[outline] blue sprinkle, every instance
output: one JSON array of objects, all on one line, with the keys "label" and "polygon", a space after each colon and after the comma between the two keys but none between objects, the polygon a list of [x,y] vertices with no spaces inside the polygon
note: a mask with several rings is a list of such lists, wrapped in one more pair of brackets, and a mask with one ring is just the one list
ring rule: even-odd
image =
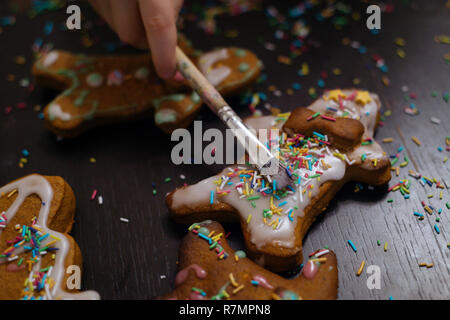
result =
[{"label": "blue sprinkle", "polygon": [[434,226],[434,228],[438,234],[440,234],[440,230],[438,226],[437,225],[436,223]]},{"label": "blue sprinkle", "polygon": [[357,252],[357,248],[356,247],[351,240],[348,240],[349,245],[351,246],[354,252]]}]

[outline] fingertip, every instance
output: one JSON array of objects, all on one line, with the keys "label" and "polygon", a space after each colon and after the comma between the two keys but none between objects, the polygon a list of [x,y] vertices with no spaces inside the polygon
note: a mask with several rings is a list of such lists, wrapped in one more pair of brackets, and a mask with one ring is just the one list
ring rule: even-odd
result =
[{"label": "fingertip", "polygon": [[176,65],[175,58],[171,59],[167,57],[167,56],[162,59],[153,56],[155,67],[157,73],[162,79],[167,80],[171,79],[175,76],[176,72]]}]

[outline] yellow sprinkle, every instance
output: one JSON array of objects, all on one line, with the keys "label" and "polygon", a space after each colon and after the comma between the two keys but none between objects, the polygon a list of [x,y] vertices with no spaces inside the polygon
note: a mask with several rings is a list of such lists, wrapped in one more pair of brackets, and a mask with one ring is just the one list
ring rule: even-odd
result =
[{"label": "yellow sprinkle", "polygon": [[386,138],[382,140],[383,142],[384,143],[388,143],[393,142],[393,138]]},{"label": "yellow sprinkle", "polygon": [[233,257],[235,257],[235,261],[238,262],[239,258],[238,255],[234,254],[236,255]]},{"label": "yellow sprinkle", "polygon": [[327,258],[314,258],[316,259],[311,259],[308,261],[317,262],[323,263],[327,261]]},{"label": "yellow sprinkle", "polygon": [[57,242],[57,240],[54,240],[50,241],[50,242],[46,244],[46,246],[50,246]]},{"label": "yellow sprinkle", "polygon": [[211,231],[208,235],[209,238],[213,237],[212,236],[215,232],[215,230]]},{"label": "yellow sprinkle", "polygon": [[234,294],[235,294],[242,290],[244,288],[244,284],[242,284],[231,292]]},{"label": "yellow sprinkle", "polygon": [[212,238],[213,241],[216,241],[220,239],[220,237],[224,234],[222,233],[221,233],[217,235]]},{"label": "yellow sprinkle", "polygon": [[358,276],[360,276],[363,270],[365,265],[365,261],[363,260],[361,263],[359,268],[356,274]]},{"label": "yellow sprinkle", "polygon": [[427,264],[426,267],[429,268],[433,267],[433,264],[431,263],[429,264]]},{"label": "yellow sprinkle", "polygon": [[385,253],[387,251],[388,243],[389,242],[385,242],[384,249]]},{"label": "yellow sprinkle", "polygon": [[277,300],[281,300],[281,299],[277,294],[273,293],[272,294],[272,299]]},{"label": "yellow sprinkle", "polygon": [[421,144],[422,143],[418,140],[419,139],[413,136],[411,138],[413,142],[417,144],[419,147]]},{"label": "yellow sprinkle", "polygon": [[17,189],[15,189],[9,193],[7,197],[8,198],[9,198],[17,192]]},{"label": "yellow sprinkle", "polygon": [[421,263],[419,263],[419,267],[426,267],[427,265],[427,263],[423,262]]},{"label": "yellow sprinkle", "polygon": [[229,294],[225,291],[227,290],[222,290],[221,294],[222,293],[226,298],[229,298]]},{"label": "yellow sprinkle", "polygon": [[443,198],[443,191],[440,191],[439,199],[442,200]]},{"label": "yellow sprinkle", "polygon": [[252,218],[252,214],[249,214],[247,219],[247,223],[251,223],[250,222]]},{"label": "yellow sprinkle", "polygon": [[236,281],[232,273],[229,273],[229,278],[231,283],[234,287],[238,287],[239,285]]},{"label": "yellow sprinkle", "polygon": [[340,158],[342,161],[345,161],[345,159],[344,155],[341,154],[337,152],[334,152],[333,155]]}]

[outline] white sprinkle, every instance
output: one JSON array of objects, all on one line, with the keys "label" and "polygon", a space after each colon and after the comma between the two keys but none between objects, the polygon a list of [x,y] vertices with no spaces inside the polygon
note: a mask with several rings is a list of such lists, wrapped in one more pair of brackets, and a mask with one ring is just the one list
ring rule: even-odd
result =
[{"label": "white sprinkle", "polygon": [[181,177],[179,178],[183,180],[186,179],[185,175],[182,174],[178,177]]},{"label": "white sprinkle", "polygon": [[8,262],[10,262],[18,259],[19,258],[16,254],[16,256],[8,258],[8,260],[7,258]]},{"label": "white sprinkle", "polygon": [[129,223],[129,219],[128,219],[121,217],[120,220],[121,221],[125,223]]},{"label": "white sprinkle", "polygon": [[160,279],[165,279],[166,277],[166,275],[160,275]]},{"label": "white sprinkle", "polygon": [[98,200],[99,205],[102,205],[103,203],[103,198],[104,197],[100,196],[99,195]]},{"label": "white sprinkle", "polygon": [[324,250],[319,252],[314,256],[317,258],[321,256],[330,252],[328,249],[326,250]]},{"label": "white sprinkle", "polygon": [[432,117],[430,118],[431,122],[432,122],[436,124],[440,124],[441,122],[441,120],[435,117]]}]

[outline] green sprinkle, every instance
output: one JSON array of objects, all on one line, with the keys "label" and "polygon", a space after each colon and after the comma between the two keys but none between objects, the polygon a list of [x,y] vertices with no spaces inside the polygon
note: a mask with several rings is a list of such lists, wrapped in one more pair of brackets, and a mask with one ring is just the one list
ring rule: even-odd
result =
[{"label": "green sprinkle", "polygon": [[[393,199],[388,199],[387,201],[388,203],[392,203],[393,201]],[[400,188],[400,190],[401,190],[401,189]]]},{"label": "green sprinkle", "polygon": [[247,198],[248,201],[256,200],[260,199],[260,196],[258,195],[254,196],[252,196]]},{"label": "green sprinkle", "polygon": [[171,181],[171,179],[172,178],[168,177],[164,180],[166,183]]},{"label": "green sprinkle", "polygon": [[46,272],[51,268],[49,267],[41,269],[38,271],[42,272]]},{"label": "green sprinkle", "polygon": [[154,189],[152,193],[154,194],[152,195],[156,195],[157,194],[157,190]]}]

